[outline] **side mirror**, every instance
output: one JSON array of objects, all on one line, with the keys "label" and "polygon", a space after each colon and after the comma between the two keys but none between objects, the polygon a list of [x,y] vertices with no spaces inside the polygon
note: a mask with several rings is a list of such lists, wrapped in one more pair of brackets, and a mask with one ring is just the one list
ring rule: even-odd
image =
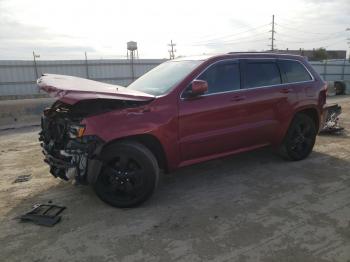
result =
[{"label": "side mirror", "polygon": [[191,84],[191,96],[198,96],[203,94],[208,91],[208,85],[207,81],[201,80],[194,80]]}]

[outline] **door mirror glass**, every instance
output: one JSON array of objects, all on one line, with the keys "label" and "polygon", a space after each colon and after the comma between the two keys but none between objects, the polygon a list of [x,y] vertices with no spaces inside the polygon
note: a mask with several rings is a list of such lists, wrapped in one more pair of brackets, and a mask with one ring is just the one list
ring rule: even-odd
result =
[{"label": "door mirror glass", "polygon": [[190,96],[198,96],[203,94],[208,91],[208,85],[207,81],[201,80],[194,80],[191,84],[191,89]]}]

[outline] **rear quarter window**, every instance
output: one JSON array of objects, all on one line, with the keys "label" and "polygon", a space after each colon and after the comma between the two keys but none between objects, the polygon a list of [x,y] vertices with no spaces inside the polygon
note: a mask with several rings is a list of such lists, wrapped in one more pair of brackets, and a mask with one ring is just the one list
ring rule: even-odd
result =
[{"label": "rear quarter window", "polygon": [[283,83],[287,83],[300,82],[313,80],[309,73],[306,69],[301,63],[297,61],[287,60],[280,60],[278,63],[280,67],[283,80]]}]

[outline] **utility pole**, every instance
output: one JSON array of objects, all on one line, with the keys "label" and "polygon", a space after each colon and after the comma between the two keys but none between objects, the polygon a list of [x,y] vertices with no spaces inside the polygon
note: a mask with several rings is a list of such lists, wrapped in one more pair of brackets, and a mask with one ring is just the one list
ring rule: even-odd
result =
[{"label": "utility pole", "polygon": [[89,71],[88,64],[87,53],[85,50],[85,59],[86,73],[86,78],[89,79]]},{"label": "utility pole", "polygon": [[33,55],[34,69],[35,75],[37,80],[38,78],[38,72],[37,67],[36,58],[40,58],[40,55],[36,54],[35,53],[33,50]]},{"label": "utility pole", "polygon": [[271,48],[271,51],[274,51],[275,49],[274,40],[275,42],[274,34],[277,32],[274,30],[275,26],[274,15],[272,15],[272,30],[268,31],[271,32],[271,38],[269,38],[271,41],[271,46],[270,44]]},{"label": "utility pole", "polygon": [[172,49],[168,50],[170,58],[170,59],[174,59],[175,58],[175,54],[176,50],[173,48],[177,45],[174,43],[173,43],[172,39],[170,44],[167,45],[171,47],[171,48]]},{"label": "utility pole", "polygon": [[[349,51],[348,58],[350,63],[350,38],[347,38],[348,42],[347,41],[348,45]],[[350,28],[347,28],[346,31],[350,31]]]}]

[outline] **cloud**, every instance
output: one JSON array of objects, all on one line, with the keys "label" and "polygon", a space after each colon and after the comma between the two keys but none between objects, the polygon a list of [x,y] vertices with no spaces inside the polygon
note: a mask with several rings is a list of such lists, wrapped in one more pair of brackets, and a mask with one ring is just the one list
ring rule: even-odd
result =
[{"label": "cloud", "polygon": [[71,57],[83,57],[85,51],[94,53],[96,51],[94,47],[83,45],[85,44],[79,45],[80,39],[76,37],[63,34],[53,34],[46,27],[27,25],[0,16],[0,59],[27,59],[31,57],[33,50],[37,53],[46,55],[57,58],[62,54]]},{"label": "cloud", "polygon": [[199,6],[197,1],[177,0],[175,5],[169,0],[138,1],[135,6],[128,0],[96,0],[92,1],[76,0],[66,0],[54,1],[36,0],[34,5],[28,0],[0,0],[0,59],[31,59],[33,50],[41,54],[41,59],[83,58],[83,51],[89,51],[89,57],[98,58],[102,57],[109,58],[116,54],[126,55],[126,41],[133,40],[138,41],[140,58],[154,58],[167,56],[168,44],[171,39],[177,44],[177,55],[197,55],[195,54],[268,49],[271,26],[271,15],[275,13],[276,25],[276,46],[281,49],[289,48],[294,49],[326,46],[336,42],[329,48],[342,49],[347,48],[345,27],[350,27],[350,0],[295,0],[287,8],[285,1],[271,0],[256,0],[234,1],[230,0],[204,1]]}]

